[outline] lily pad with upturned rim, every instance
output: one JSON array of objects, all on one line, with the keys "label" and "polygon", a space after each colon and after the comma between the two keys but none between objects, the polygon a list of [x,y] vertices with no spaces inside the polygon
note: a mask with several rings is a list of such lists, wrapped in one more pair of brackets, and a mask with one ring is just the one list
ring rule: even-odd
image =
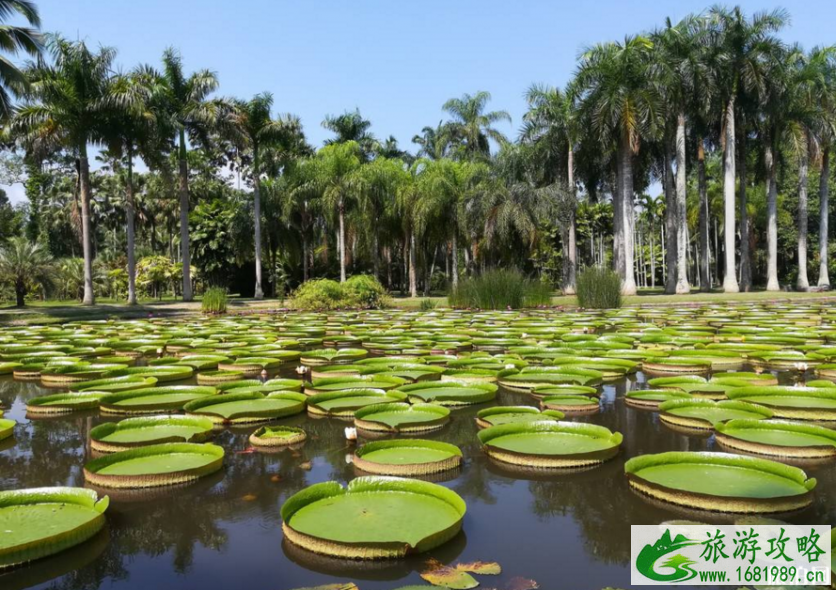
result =
[{"label": "lily pad with upturned rim", "polygon": [[462,451],[457,447],[445,442],[415,439],[392,439],[366,443],[355,452],[353,461],[355,466],[362,471],[372,474],[402,476],[406,477],[438,473],[458,468],[462,462]]},{"label": "lily pad with upturned rim", "polygon": [[581,396],[598,397],[602,394],[597,388],[583,385],[562,384],[556,385],[543,385],[535,387],[529,394],[536,399],[541,399],[549,397],[565,395],[570,396]]},{"label": "lily pad with upturned rim", "polygon": [[298,414],[304,411],[307,399],[304,394],[293,392],[277,392],[266,396],[259,392],[243,393],[236,393],[232,392],[227,394],[206,397],[189,402],[183,408],[187,415],[204,416],[217,424],[263,422]]},{"label": "lily pad with upturned rim", "polygon": [[628,406],[645,409],[657,410],[662,403],[673,400],[688,399],[693,399],[692,395],[684,391],[657,389],[631,391],[626,394],[624,400]]},{"label": "lily pad with upturned rim", "polygon": [[130,418],[115,422],[106,422],[95,427],[90,432],[91,446],[95,451],[111,453],[137,447],[174,442],[189,442],[198,443],[203,442],[211,436],[214,422],[205,417],[174,416],[168,415]]},{"label": "lily pad with upturned rim", "polygon": [[99,532],[105,524],[104,514],[109,504],[108,496],[99,499],[95,491],[81,488],[53,487],[0,492],[0,528],[4,533],[0,538],[0,570],[22,564],[58,553],[87,541]]},{"label": "lily pad with upturned rim", "polygon": [[420,432],[427,432],[440,429],[449,421],[450,412],[448,408],[434,404],[412,404],[398,402],[372,405],[354,411],[354,421],[357,428],[368,431],[377,432],[411,433]]},{"label": "lily pad with upturned rim", "polygon": [[386,377],[374,375],[357,375],[359,376],[315,379],[309,384],[305,384],[304,391],[307,395],[313,395],[321,393],[359,389],[368,389],[391,390],[406,384],[407,380],[394,377]]},{"label": "lily pad with upturned rim", "polygon": [[385,391],[377,389],[352,389],[352,390],[328,392],[314,395],[307,398],[308,413],[315,416],[323,416],[343,418],[354,418],[354,412],[359,409],[378,404],[402,401],[406,399],[405,394],[393,391]]},{"label": "lily pad with upturned rim", "polygon": [[99,379],[70,384],[69,387],[70,391],[75,391],[80,392],[91,391],[113,393],[146,388],[155,386],[158,382],[156,377],[146,376],[138,376],[128,375],[128,376]]},{"label": "lily pad with upturned rim", "polygon": [[493,400],[496,396],[498,389],[496,385],[489,383],[464,383],[448,381],[444,382],[418,383],[402,386],[396,390],[407,395],[411,402],[426,403],[433,403],[445,406],[461,406],[482,403]]},{"label": "lily pad with upturned rim", "polygon": [[722,447],[734,450],[771,456],[799,459],[822,459],[836,457],[836,431],[828,428],[807,423],[773,420],[766,421],[737,419],[716,426],[716,440]]},{"label": "lily pad with upturned rim", "polygon": [[11,437],[14,433],[14,428],[17,424],[15,420],[3,418],[3,412],[4,411],[0,410],[0,441]]},{"label": "lily pad with upturned rim", "polygon": [[765,420],[770,418],[774,415],[768,408],[750,403],[735,401],[716,401],[693,399],[671,400],[659,405],[660,419],[665,423],[684,428],[706,430],[712,430],[717,424],[734,419],[746,419]]},{"label": "lily pad with upturned rim", "polygon": [[810,478],[800,469],[769,460],[724,453],[694,452],[670,452],[635,457],[627,461],[625,469],[630,485],[638,491],[653,498],[692,509],[739,513],[778,513],[792,511],[806,507],[811,503],[816,480]]},{"label": "lily pad with upturned rim", "polygon": [[185,443],[170,443],[140,447],[97,458],[87,463],[84,468],[85,480],[92,485],[108,488],[143,488],[173,485],[191,482],[220,470],[223,464],[224,451],[222,447],[208,443],[201,444]]},{"label": "lily pad with upturned rim", "polygon": [[465,501],[453,491],[435,484],[411,479],[370,476],[353,479],[345,489],[337,482],[326,482],[309,486],[288,499],[281,508],[285,539],[310,551],[336,557],[355,559],[392,559],[428,551],[449,541],[460,532],[466,509]]},{"label": "lily pad with upturned rim", "polygon": [[485,452],[496,460],[518,466],[534,468],[574,468],[599,464],[614,457],[618,452],[622,439],[621,433],[614,433],[602,426],[582,423],[551,421],[516,423],[493,426],[478,432],[478,436]]},{"label": "lily pad with upturned rim", "polygon": [[600,400],[596,397],[560,395],[558,396],[548,396],[541,399],[540,404],[541,408],[545,410],[554,410],[568,414],[586,414],[600,412]]},{"label": "lily pad with upturned rim", "polygon": [[487,408],[478,412],[476,416],[476,423],[481,428],[486,428],[503,424],[527,422],[546,421],[550,420],[559,421],[565,417],[565,413],[554,410],[541,410],[537,408],[529,406],[496,406],[491,408]]},{"label": "lily pad with upturned rim", "polygon": [[30,399],[27,403],[27,414],[37,415],[60,414],[89,410],[98,409],[102,398],[109,394],[101,392],[73,392],[69,393],[55,394],[40,396]]},{"label": "lily pad with upturned rim", "polygon": [[100,404],[101,410],[106,413],[117,414],[146,414],[167,411],[181,410],[185,404],[204,397],[217,395],[217,390],[210,386],[183,386],[156,387],[111,394],[101,397]]},{"label": "lily pad with upturned rim", "polygon": [[257,447],[282,447],[299,444],[305,441],[307,436],[303,429],[295,427],[274,425],[260,427],[250,435],[249,440],[250,444]]},{"label": "lily pad with upturned rim", "polygon": [[814,387],[767,386],[763,387],[742,387],[730,389],[727,395],[732,399],[762,405],[771,409],[777,418],[796,419],[818,421],[836,421],[836,388]]}]

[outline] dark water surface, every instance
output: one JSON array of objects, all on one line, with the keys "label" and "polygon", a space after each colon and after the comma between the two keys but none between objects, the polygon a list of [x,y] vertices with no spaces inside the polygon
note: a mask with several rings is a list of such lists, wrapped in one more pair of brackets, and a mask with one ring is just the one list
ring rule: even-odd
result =
[{"label": "dark water surface", "polygon": [[[93,540],[72,550],[0,576],[0,589],[45,588],[53,589],[186,590],[238,589],[282,590],[353,580],[361,590],[390,590],[406,585],[423,583],[418,574],[428,556],[444,562],[482,560],[497,561],[503,566],[502,576],[480,576],[483,588],[505,588],[514,576],[536,580],[545,589],[599,590],[607,586],[629,588],[630,524],[655,524],[672,519],[711,520],[706,513],[689,513],[651,503],[630,490],[622,470],[629,457],[654,452],[718,450],[712,438],[680,434],[661,424],[656,413],[628,408],[622,398],[628,390],[645,387],[642,375],[604,387],[602,413],[572,420],[590,421],[624,433],[622,452],[616,459],[588,471],[552,474],[516,472],[486,459],[478,446],[474,414],[489,404],[454,411],[452,421],[441,431],[429,437],[459,445],[465,456],[464,469],[439,482],[462,495],[468,507],[461,536],[422,557],[387,563],[342,562],[310,555],[283,543],[280,508],[284,500],[307,485],[328,480],[347,482],[357,475],[345,458],[352,450],[343,438],[346,422],[297,416],[280,422],[304,427],[310,438],[300,450],[266,454],[251,451],[246,437],[256,428],[223,430],[214,440],[227,451],[223,472],[188,487],[140,492],[112,492],[106,530]],[[104,420],[96,413],[29,421],[25,416],[25,401],[48,390],[3,376],[0,380],[0,402],[7,408],[6,416],[19,422],[14,440],[0,442],[0,490],[59,485],[84,486],[82,466],[91,456],[87,441],[90,429]],[[806,470],[819,481],[814,506],[784,519],[795,524],[836,524],[836,477],[833,464]],[[532,397],[500,389],[495,405],[537,405]]]}]

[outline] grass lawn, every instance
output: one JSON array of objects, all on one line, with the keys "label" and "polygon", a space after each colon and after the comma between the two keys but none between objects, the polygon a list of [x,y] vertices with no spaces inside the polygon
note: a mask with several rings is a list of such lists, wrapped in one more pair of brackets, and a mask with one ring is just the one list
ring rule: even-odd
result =
[{"label": "grass lawn", "polygon": [[[200,297],[193,302],[185,303],[174,299],[169,296],[160,301],[156,299],[141,299],[138,306],[126,306],[124,302],[101,297],[95,306],[85,307],[77,301],[31,301],[22,309],[10,305],[0,307],[0,324],[17,324],[22,325],[45,324],[69,321],[116,318],[126,319],[153,316],[177,315],[200,312]],[[836,293],[784,292],[755,291],[746,293],[728,294],[718,290],[710,293],[695,292],[688,295],[665,295],[662,290],[642,289],[637,296],[625,297],[624,306],[667,306],[705,303],[762,302],[788,303],[794,300],[817,300],[836,301]],[[231,312],[252,312],[262,310],[272,310],[289,307],[289,301],[272,299],[258,300],[244,298],[229,298],[229,308]],[[413,298],[394,296],[392,302],[393,307],[407,309],[419,309],[422,299],[431,299],[439,308],[447,305],[446,296],[437,296]],[[551,305],[572,307],[577,304],[575,296],[554,296]]]}]

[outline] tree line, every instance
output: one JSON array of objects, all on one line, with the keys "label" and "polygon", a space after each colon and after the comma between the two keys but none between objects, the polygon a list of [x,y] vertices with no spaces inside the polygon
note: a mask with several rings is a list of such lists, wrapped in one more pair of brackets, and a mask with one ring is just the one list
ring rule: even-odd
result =
[{"label": "tree line", "polygon": [[572,294],[578,267],[611,264],[621,277],[624,295],[661,284],[669,294],[720,286],[727,291],[810,287],[810,265],[818,287],[829,287],[830,152],[836,128],[836,48],[789,45],[777,36],[790,20],[783,9],[747,15],[739,8],[717,7],[621,40],[597,44],[582,51],[572,77],[562,88],[535,83],[525,93],[528,109],[514,138],[499,131],[499,124],[512,122],[508,112],[489,109],[491,94],[482,91],[451,99],[441,106],[447,118],[416,133],[413,154],[391,137],[379,138],[358,109],[325,117],[321,124],[334,135],[320,147],[310,145],[298,116],[277,113],[269,91],[247,99],[220,96],[219,76],[209,69],[189,71],[175,48],[165,50],[159,63],[119,70],[115,50],[40,32],[37,7],[26,0],[0,0],[0,19],[23,15],[30,27],[3,26],[0,45],[7,53],[27,53],[30,59],[19,69],[6,59],[0,61],[0,114],[3,126],[2,181],[24,183],[28,202],[15,209],[0,198],[0,239],[10,244],[0,255],[0,272],[25,276],[20,289],[36,289],[43,274],[26,265],[27,252],[61,260],[82,275],[81,300],[92,305],[97,289],[136,302],[139,289],[156,296],[166,289],[188,301],[196,288],[239,281],[243,272],[255,298],[279,294],[313,277],[368,273],[411,296],[457,286],[459,280],[495,266],[515,266]]}]

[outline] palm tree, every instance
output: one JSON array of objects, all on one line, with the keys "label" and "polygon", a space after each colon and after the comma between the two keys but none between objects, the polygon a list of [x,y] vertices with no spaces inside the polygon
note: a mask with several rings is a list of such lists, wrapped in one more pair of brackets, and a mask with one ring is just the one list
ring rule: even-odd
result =
[{"label": "palm tree", "polygon": [[110,108],[106,139],[114,154],[124,159],[126,165],[125,194],[128,289],[127,305],[137,305],[136,278],[135,231],[136,204],[133,165],[134,158],[139,152],[148,163],[155,163],[160,157],[164,122],[156,115],[160,106],[160,94],[162,89],[159,78],[154,72],[144,68],[139,68],[130,74],[117,76],[111,86],[108,100]]},{"label": "palm tree", "polygon": [[223,130],[238,145],[251,152],[252,156],[251,172],[253,188],[255,260],[256,283],[255,288],[255,299],[262,299],[264,295],[262,285],[262,242],[260,185],[263,165],[261,158],[263,150],[278,146],[301,131],[301,125],[298,118],[290,116],[273,119],[271,113],[273,98],[272,93],[264,92],[247,101],[232,101],[232,107],[222,122]]},{"label": "palm tree", "polygon": [[[43,39],[41,35],[36,29],[40,27],[41,23],[38,9],[34,3],[28,0],[0,0],[0,24],[16,14],[21,16],[34,28],[5,25],[0,25],[0,48],[14,55],[22,51],[33,57],[38,57],[43,49]],[[11,117],[13,110],[10,93],[17,96],[26,85],[25,75],[5,57],[0,56],[0,120],[5,121]]]},{"label": "palm tree", "polygon": [[371,249],[374,275],[379,278],[380,274],[380,232],[386,213],[399,190],[401,185],[409,181],[409,173],[403,161],[399,159],[391,159],[384,157],[379,157],[359,169],[360,181],[360,208],[371,229],[372,239]]},{"label": "palm tree", "polygon": [[574,177],[574,146],[577,134],[571,97],[558,88],[540,85],[533,85],[528,90],[525,97],[530,108],[523,118],[524,124],[521,133],[521,140],[533,144],[535,158],[540,168],[550,170],[546,174],[547,182],[562,181],[566,186],[570,200],[563,242],[564,251],[563,262],[563,290],[565,294],[574,294],[575,290],[577,259],[576,230],[576,189]]},{"label": "palm tree", "polygon": [[[782,28],[788,21],[788,14],[782,10],[776,10],[770,13],[758,13],[748,20],[738,6],[730,10],[716,5],[709,12],[712,40],[720,50],[717,74],[717,85],[723,105],[724,190],[725,274],[723,284],[725,292],[737,292],[741,289],[736,276],[735,247],[735,221],[736,143],[735,121],[747,95],[759,94],[766,81],[763,69],[764,57],[779,43],[773,34]],[[749,265],[748,250],[741,246],[741,265]],[[742,243],[746,242],[747,224],[742,218],[741,225]],[[745,196],[741,201],[741,210],[746,211]],[[745,179],[741,179],[741,191],[745,190]],[[747,273],[743,273],[745,282]]]},{"label": "palm tree", "polygon": [[412,143],[419,145],[418,156],[420,157],[432,160],[437,160],[446,157],[450,148],[451,138],[451,132],[449,124],[439,122],[436,127],[426,126],[423,128],[421,134],[416,134],[412,139]]},{"label": "palm tree", "polygon": [[0,250],[0,280],[11,283],[14,287],[16,298],[16,306],[22,308],[25,304],[25,297],[31,286],[40,286],[45,287],[51,285],[54,270],[52,258],[42,244],[30,242],[24,237],[10,238]]},{"label": "palm tree", "polygon": [[626,296],[637,293],[633,263],[634,254],[633,231],[634,218],[633,158],[638,154],[642,138],[652,136],[656,130],[660,113],[660,99],[654,86],[647,83],[646,75],[651,56],[652,42],[645,37],[626,37],[624,42],[600,43],[584,52],[575,80],[575,91],[582,110],[591,122],[593,130],[605,147],[616,146],[617,156],[616,162],[618,185],[614,193],[615,222],[614,253],[616,268],[622,278],[622,291]]},{"label": "palm tree", "polygon": [[363,118],[360,112],[357,108],[354,112],[349,111],[337,116],[329,115],[321,122],[324,128],[335,133],[336,137],[324,141],[326,146],[338,143],[355,142],[360,147],[364,162],[368,160],[371,156],[377,143],[373,135],[369,131],[372,122]]},{"label": "palm tree", "polygon": [[183,301],[191,301],[193,297],[191,277],[191,260],[189,242],[189,212],[190,206],[189,183],[186,139],[188,134],[190,140],[199,137],[205,138],[206,131],[217,119],[220,104],[208,101],[208,96],[218,88],[217,74],[208,70],[200,70],[187,77],[184,72],[181,54],[172,48],[167,48],[162,56],[163,70],[161,77],[165,95],[164,109],[178,148],[178,164],[180,211],[180,233],[181,259],[183,266],[183,284],[182,297]]},{"label": "palm tree", "polygon": [[85,270],[84,305],[93,305],[95,301],[93,285],[93,259],[90,203],[92,195],[88,155],[88,143],[103,143],[106,118],[108,114],[112,64],[116,54],[113,48],[101,48],[95,53],[90,51],[84,42],[70,42],[58,36],[50,36],[46,45],[52,58],[51,65],[42,59],[26,69],[28,85],[24,95],[27,101],[19,110],[12,123],[12,128],[29,148],[40,153],[48,153],[57,148],[63,148],[72,152],[77,159],[82,227],[82,244]]},{"label": "palm tree", "polygon": [[511,122],[511,116],[505,111],[497,111],[485,112],[487,104],[491,99],[491,94],[483,90],[473,95],[465,94],[460,98],[452,98],[445,103],[442,108],[450,114],[453,120],[448,125],[449,132],[462,158],[474,160],[490,157],[490,139],[501,145],[508,141],[505,135],[492,126],[501,121]]}]

